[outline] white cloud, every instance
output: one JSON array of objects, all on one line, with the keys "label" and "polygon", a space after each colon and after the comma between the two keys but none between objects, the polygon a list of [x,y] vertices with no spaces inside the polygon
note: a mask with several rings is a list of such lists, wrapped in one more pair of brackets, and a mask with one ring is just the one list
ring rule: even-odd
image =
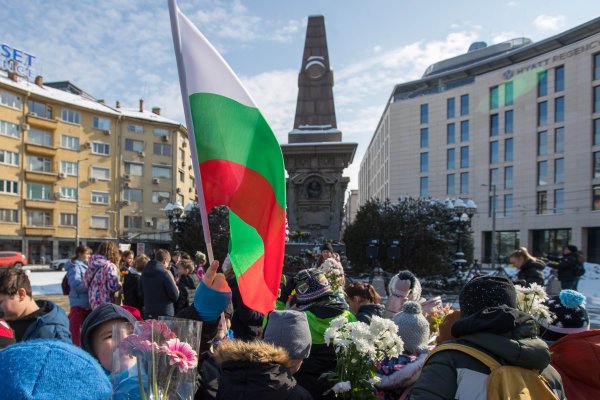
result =
[{"label": "white cloud", "polygon": [[566,17],[563,15],[558,15],[552,16],[543,14],[538,16],[534,19],[533,24],[535,28],[541,31],[557,31],[562,29],[565,25],[566,21]]}]

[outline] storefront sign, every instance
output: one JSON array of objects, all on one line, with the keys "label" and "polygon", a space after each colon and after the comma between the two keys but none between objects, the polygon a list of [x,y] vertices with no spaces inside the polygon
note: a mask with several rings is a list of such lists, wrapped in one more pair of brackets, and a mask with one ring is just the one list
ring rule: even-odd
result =
[{"label": "storefront sign", "polygon": [[4,44],[0,44],[0,61],[1,69],[11,72],[13,72],[22,77],[29,79],[33,79],[33,61],[36,57],[24,51],[3,43]]}]

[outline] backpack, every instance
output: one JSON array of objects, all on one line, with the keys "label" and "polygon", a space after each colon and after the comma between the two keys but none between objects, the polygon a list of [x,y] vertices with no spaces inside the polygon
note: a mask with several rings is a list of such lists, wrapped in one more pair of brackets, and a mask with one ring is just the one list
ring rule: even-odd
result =
[{"label": "backpack", "polygon": [[582,252],[578,251],[576,255],[577,264],[574,268],[574,274],[578,277],[580,277],[584,275],[586,271],[585,272],[585,268],[583,264],[585,260],[585,258]]},{"label": "backpack", "polygon": [[429,357],[438,352],[446,350],[454,350],[462,352],[478,360],[487,366],[491,371],[488,377],[487,383],[486,396],[487,400],[559,400],[558,396],[553,392],[546,379],[536,370],[532,370],[516,366],[506,365],[502,365],[491,356],[481,351],[466,345],[454,343],[448,343],[437,346],[430,354]]},{"label": "backpack", "polygon": [[63,295],[69,295],[70,291],[70,287],[68,281],[67,273],[66,272],[61,282],[61,287]]}]

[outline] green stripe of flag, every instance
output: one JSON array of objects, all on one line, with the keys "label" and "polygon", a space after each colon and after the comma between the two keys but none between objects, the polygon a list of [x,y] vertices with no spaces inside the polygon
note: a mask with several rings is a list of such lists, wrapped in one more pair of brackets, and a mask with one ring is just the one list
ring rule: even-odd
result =
[{"label": "green stripe of flag", "polygon": [[264,244],[262,239],[255,228],[245,222],[230,210],[229,214],[230,234],[230,257],[236,276],[240,276],[260,258],[264,253]]}]

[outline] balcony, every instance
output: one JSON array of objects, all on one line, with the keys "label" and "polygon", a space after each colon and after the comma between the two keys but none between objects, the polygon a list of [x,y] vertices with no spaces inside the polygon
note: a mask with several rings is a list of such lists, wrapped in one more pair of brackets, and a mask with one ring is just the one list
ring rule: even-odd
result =
[{"label": "balcony", "polygon": [[25,179],[29,181],[41,182],[44,183],[53,183],[57,182],[58,178],[58,174],[55,172],[47,172],[37,171],[25,170]]},{"label": "balcony", "polygon": [[55,147],[46,146],[32,143],[26,143],[26,152],[30,154],[33,154],[42,156],[51,157],[55,156],[57,152],[57,148]]},{"label": "balcony", "polygon": [[25,235],[30,236],[52,236],[55,234],[56,228],[53,226],[28,226],[24,227]]},{"label": "balcony", "polygon": [[56,130],[58,124],[56,120],[53,120],[41,117],[33,113],[27,113],[27,122],[30,126],[38,128],[53,130]]},{"label": "balcony", "polygon": [[26,199],[25,202],[25,207],[27,208],[31,208],[49,210],[53,210],[55,207],[55,201],[51,200],[33,199]]}]

